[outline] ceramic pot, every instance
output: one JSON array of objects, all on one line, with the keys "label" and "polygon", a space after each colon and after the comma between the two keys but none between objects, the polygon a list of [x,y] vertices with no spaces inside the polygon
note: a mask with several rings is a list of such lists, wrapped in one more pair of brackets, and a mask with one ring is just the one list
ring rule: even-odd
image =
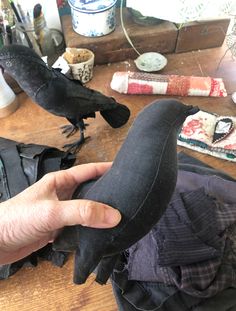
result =
[{"label": "ceramic pot", "polygon": [[74,31],[84,36],[90,37],[94,37],[103,36],[108,34],[115,30],[116,22],[116,7],[115,5],[118,0],[68,0],[71,9],[72,23]]},{"label": "ceramic pot", "polygon": [[76,50],[81,51],[86,51],[89,55],[89,59],[85,61],[76,63],[74,64],[68,64],[71,70],[72,75],[74,79],[79,80],[83,83],[86,83],[92,79],[93,75],[94,59],[95,57],[93,52],[87,49],[79,49],[79,48]]}]

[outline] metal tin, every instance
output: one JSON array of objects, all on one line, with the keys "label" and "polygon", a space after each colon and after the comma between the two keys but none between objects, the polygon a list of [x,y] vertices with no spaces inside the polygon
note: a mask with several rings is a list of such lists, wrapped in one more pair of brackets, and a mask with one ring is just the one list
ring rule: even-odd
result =
[{"label": "metal tin", "polygon": [[115,30],[116,22],[116,13],[115,11],[116,7],[115,5],[118,0],[68,0],[71,9],[72,23],[74,31],[82,35],[90,37],[94,37],[103,36],[108,34]]}]

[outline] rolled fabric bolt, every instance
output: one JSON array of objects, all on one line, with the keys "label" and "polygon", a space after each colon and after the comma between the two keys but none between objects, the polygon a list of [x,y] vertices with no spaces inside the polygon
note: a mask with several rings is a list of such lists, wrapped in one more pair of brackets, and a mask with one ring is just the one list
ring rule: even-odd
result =
[{"label": "rolled fabric bolt", "polygon": [[111,84],[111,88],[116,91],[120,93],[131,94],[161,94],[165,95],[186,96],[202,96],[219,97],[223,97],[227,96],[223,80],[221,78],[203,77],[190,76],[172,75],[162,75],[146,73],[136,72],[115,72],[112,79]]}]

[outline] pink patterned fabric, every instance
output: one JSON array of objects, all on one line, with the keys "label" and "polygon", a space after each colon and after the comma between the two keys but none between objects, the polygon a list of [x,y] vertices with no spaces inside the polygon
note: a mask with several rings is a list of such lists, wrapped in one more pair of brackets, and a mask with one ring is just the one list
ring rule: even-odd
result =
[{"label": "pink patterned fabric", "polygon": [[[191,149],[196,150],[200,152],[209,154],[220,158],[225,159],[236,162],[236,117],[230,117],[220,116],[203,111],[199,111],[199,112],[192,116],[187,117],[184,123],[181,131],[178,138],[178,145],[184,146]],[[214,137],[216,123],[225,118],[230,118],[233,123],[233,127],[230,131],[228,135],[221,140],[213,143],[213,135]]]},{"label": "pink patterned fabric", "polygon": [[228,96],[222,79],[218,78],[204,77],[184,76],[176,75],[162,75],[146,73],[136,72],[116,72],[113,76],[111,83],[111,88],[121,93],[130,94],[160,94],[180,96],[206,96],[223,97]]}]

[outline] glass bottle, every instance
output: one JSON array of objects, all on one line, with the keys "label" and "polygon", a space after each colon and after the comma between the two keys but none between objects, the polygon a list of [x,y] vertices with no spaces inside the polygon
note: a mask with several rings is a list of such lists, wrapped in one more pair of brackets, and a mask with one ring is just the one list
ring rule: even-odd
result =
[{"label": "glass bottle", "polygon": [[51,30],[47,27],[47,24],[44,15],[42,11],[42,7],[40,4],[36,4],[34,8],[34,29],[41,52],[43,56],[47,56],[49,57],[54,55],[55,53],[55,47],[53,39]]}]

